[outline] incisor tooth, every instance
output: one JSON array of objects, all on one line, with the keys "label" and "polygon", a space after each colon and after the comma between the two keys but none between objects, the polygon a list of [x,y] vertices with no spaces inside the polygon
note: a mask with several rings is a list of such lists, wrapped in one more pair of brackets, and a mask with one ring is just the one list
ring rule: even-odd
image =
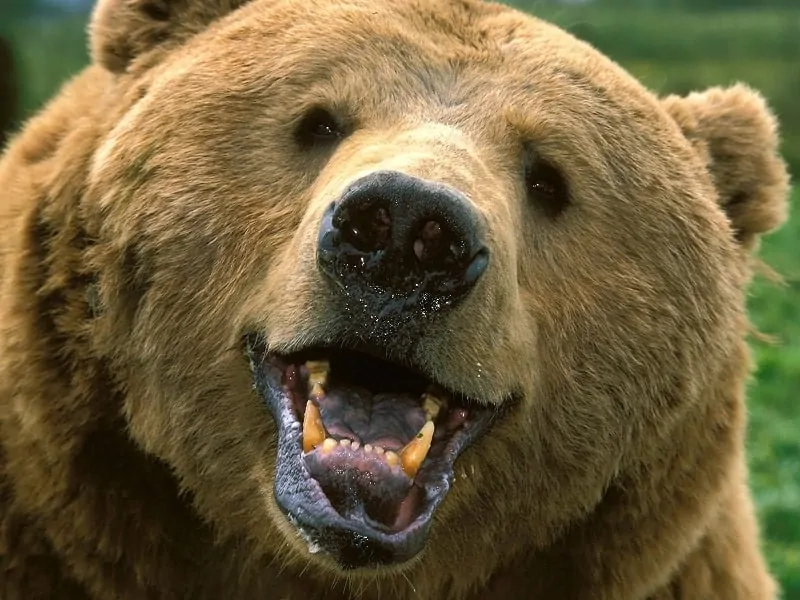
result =
[{"label": "incisor tooth", "polygon": [[426,457],[430,448],[435,428],[432,421],[427,421],[420,431],[400,452],[400,460],[404,471],[411,479],[415,476]]},{"label": "incisor tooth", "polygon": [[399,456],[395,452],[391,451],[385,451],[385,459],[387,463],[391,466],[397,466],[400,461]]},{"label": "incisor tooth", "polygon": [[310,400],[307,402],[303,424],[303,449],[306,454],[324,442],[327,436],[318,407]]},{"label": "incisor tooth", "polygon": [[329,453],[338,446],[338,442],[332,438],[326,438],[322,445],[322,451],[325,453]]}]

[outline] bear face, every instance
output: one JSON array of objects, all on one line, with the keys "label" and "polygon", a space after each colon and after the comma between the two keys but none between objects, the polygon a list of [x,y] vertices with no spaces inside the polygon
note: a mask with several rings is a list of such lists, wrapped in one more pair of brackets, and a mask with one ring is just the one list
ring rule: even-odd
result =
[{"label": "bear face", "polygon": [[[26,220],[37,227],[14,238],[20,253],[32,239],[48,238],[53,286],[67,286],[53,329],[108,374],[108,388],[83,387],[69,398],[93,424],[123,418],[125,434],[137,451],[163,462],[218,538],[245,547],[248,561],[278,561],[299,579],[326,582],[345,576],[389,587],[426,581],[422,594],[463,596],[507,566],[537,552],[526,575],[538,580],[524,588],[631,598],[653,593],[696,546],[741,474],[742,387],[747,368],[743,300],[756,238],[783,220],[787,181],[769,112],[756,93],[741,87],[660,101],[607,58],[551,25],[498,5],[475,2],[303,2],[186,0],[171,3],[104,1],[92,23],[94,65],[69,93],[93,99],[50,161],[51,175],[29,189],[48,190]],[[4,324],[36,317],[24,260],[6,265]],[[28,419],[43,402],[3,388],[14,401],[8,423]],[[13,162],[35,162],[23,135],[0,174],[11,179]],[[74,416],[60,467],[79,477],[66,456],[84,438]],[[43,446],[66,434],[27,429],[27,444]]]}]

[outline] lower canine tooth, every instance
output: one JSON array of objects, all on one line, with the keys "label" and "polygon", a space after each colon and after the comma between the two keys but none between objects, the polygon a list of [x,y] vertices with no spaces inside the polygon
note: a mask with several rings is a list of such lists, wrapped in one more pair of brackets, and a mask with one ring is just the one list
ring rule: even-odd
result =
[{"label": "lower canine tooth", "polygon": [[415,476],[426,457],[430,448],[435,428],[432,421],[427,421],[420,431],[400,452],[400,460],[404,471],[411,479]]},{"label": "lower canine tooth", "polygon": [[318,407],[310,400],[307,403],[303,423],[303,450],[306,454],[311,451],[326,440],[327,436]]}]

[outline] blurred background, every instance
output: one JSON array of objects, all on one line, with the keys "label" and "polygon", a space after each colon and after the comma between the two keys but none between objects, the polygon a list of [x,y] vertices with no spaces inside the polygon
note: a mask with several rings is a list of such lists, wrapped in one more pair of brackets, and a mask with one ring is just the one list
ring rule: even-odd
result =
[{"label": "blurred background", "polygon": [[[783,151],[796,180],[800,181],[800,0],[520,0],[510,3],[559,24],[611,56],[658,93],[683,93],[713,85],[726,85],[741,80],[762,91],[782,122]],[[749,459],[768,558],[783,587],[785,600],[800,600],[800,215],[795,213],[788,225],[763,243],[761,255],[783,278],[782,284],[757,279],[749,302],[752,318],[759,331],[773,339],[752,339],[758,367],[750,387]],[[85,31],[92,0],[0,0],[0,145],[3,131],[13,131],[55,93],[62,83],[87,63]],[[795,209],[800,201],[800,183],[792,198]]]}]

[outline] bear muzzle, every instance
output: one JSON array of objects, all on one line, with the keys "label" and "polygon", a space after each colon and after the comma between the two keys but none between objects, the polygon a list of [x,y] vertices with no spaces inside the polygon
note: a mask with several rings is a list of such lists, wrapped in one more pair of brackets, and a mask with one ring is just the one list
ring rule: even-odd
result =
[{"label": "bear muzzle", "polygon": [[317,263],[321,272],[351,296],[358,296],[373,306],[375,312],[384,316],[390,313],[437,312],[453,306],[470,292],[489,265],[489,250],[484,242],[485,228],[481,214],[461,192],[445,184],[425,180],[395,171],[378,171],[354,181],[336,201],[330,204],[323,216],[318,236]]},{"label": "bear muzzle", "polygon": [[257,391],[275,419],[278,435],[274,495],[279,508],[307,542],[309,552],[330,557],[344,570],[367,569],[406,563],[423,551],[434,514],[454,483],[454,463],[464,450],[488,432],[492,424],[503,415],[510,404],[490,405],[444,388],[427,375],[423,368],[350,349],[344,345],[314,346],[289,354],[270,353],[262,334],[246,335],[245,344]]}]

